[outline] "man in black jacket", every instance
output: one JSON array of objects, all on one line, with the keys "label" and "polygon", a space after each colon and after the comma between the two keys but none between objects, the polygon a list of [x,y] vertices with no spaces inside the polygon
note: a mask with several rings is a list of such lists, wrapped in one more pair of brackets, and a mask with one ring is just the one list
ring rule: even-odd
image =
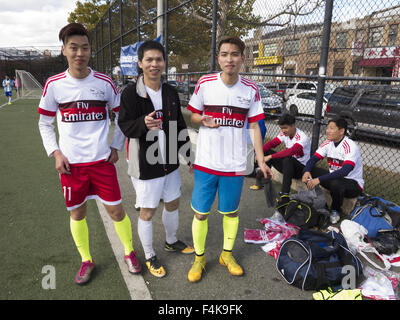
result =
[{"label": "man in black jacket", "polygon": [[131,177],[136,193],[136,206],[140,208],[140,215],[138,221],[138,232],[145,254],[147,266],[151,274],[157,277],[165,277],[166,271],[157,258],[152,243],[152,219],[161,198],[164,202],[162,218],[166,233],[165,251],[178,251],[185,254],[194,253],[194,248],[177,239],[176,234],[178,228],[179,216],[178,210],[181,184],[178,166],[179,168],[178,150],[187,160],[190,156],[191,146],[185,122],[181,112],[179,96],[174,88],[162,82],[161,78],[165,65],[165,55],[163,46],[159,43],[154,41],[145,41],[138,50],[138,66],[139,72],[143,72],[135,83],[128,85],[122,93],[118,123],[123,133],[129,138],[128,165],[128,173]]}]

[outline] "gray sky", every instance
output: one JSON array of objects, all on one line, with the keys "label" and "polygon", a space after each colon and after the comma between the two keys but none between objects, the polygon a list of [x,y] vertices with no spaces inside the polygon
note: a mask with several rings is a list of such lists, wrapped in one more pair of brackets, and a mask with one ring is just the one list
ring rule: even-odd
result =
[{"label": "gray sky", "polygon": [[61,28],[68,23],[67,20],[69,13],[74,10],[76,1],[72,0],[0,0],[0,47],[40,46],[60,46],[58,39],[58,33]]},{"label": "gray sky", "polygon": [[[75,9],[76,0],[0,0],[0,47],[41,46],[60,46],[58,39],[58,33],[61,28],[68,23],[67,20],[69,13]],[[400,0],[335,0],[334,13],[334,21],[338,20],[343,21],[356,17],[364,16],[371,13],[372,11],[400,4]],[[280,11],[286,4],[290,3],[294,0],[257,0],[254,5],[254,11],[262,16],[266,16]],[[297,23],[303,23],[318,22],[322,21],[324,10],[320,9],[310,15],[303,18]],[[309,3],[315,0],[296,0],[300,3]]]}]

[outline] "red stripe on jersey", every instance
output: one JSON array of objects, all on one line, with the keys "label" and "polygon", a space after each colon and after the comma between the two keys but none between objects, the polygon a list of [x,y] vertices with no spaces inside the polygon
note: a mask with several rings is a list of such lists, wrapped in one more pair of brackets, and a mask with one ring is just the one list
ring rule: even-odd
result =
[{"label": "red stripe on jersey", "polygon": [[102,112],[100,113],[106,112],[106,108],[105,107],[97,106],[91,106],[86,109],[78,108],[74,107],[68,108],[60,108],[60,111],[63,116],[65,113],[72,114],[77,114],[82,113],[80,114],[85,114],[89,113],[90,114],[93,112],[97,113],[98,112]]},{"label": "red stripe on jersey", "polygon": [[199,110],[188,104],[187,109],[192,112],[195,113],[202,115],[202,111]]},{"label": "red stripe on jersey", "polygon": [[349,164],[353,166],[354,167],[355,167],[355,163],[354,162],[350,160],[347,160],[342,163],[344,164]]},{"label": "red stripe on jersey", "polygon": [[327,140],[321,144],[320,147],[321,148],[329,144],[330,142],[331,144],[331,140]]},{"label": "red stripe on jersey", "polygon": [[194,164],[194,169],[210,174],[224,176],[241,176],[245,174],[245,171],[241,172],[224,172],[211,169]]},{"label": "red stripe on jersey", "polygon": [[316,152],[314,155],[318,157],[319,159],[323,159],[323,157],[319,154]]},{"label": "red stripe on jersey", "polygon": [[119,113],[120,106],[116,106],[118,107],[112,108],[112,111],[117,113],[118,111]]},{"label": "red stripe on jersey", "polygon": [[218,76],[216,75],[212,75],[207,77],[205,76],[201,77],[198,82],[195,89],[194,94],[195,92],[196,96],[200,88],[201,84],[205,83],[205,82],[218,80]]},{"label": "red stripe on jersey", "polygon": [[343,161],[341,160],[334,159],[330,158],[329,157],[327,161],[330,168],[335,169],[341,168],[343,165]]},{"label": "red stripe on jersey", "polygon": [[260,96],[258,86],[253,82],[245,78],[241,78],[241,83],[252,88],[256,91],[254,102],[260,101]]},{"label": "red stripe on jersey", "polygon": [[46,82],[43,92],[42,96],[45,97],[45,96],[47,92],[48,87],[50,83],[61,79],[66,78],[65,72],[64,74],[60,74],[59,76],[54,76],[49,78]]},{"label": "red stripe on jersey", "polygon": [[347,141],[344,141],[343,145],[344,145],[345,154],[351,153],[350,152],[350,146]]},{"label": "red stripe on jersey", "polygon": [[264,114],[261,114],[251,117],[248,118],[248,122],[250,123],[255,122],[257,121],[265,118]]},{"label": "red stripe on jersey", "polygon": [[258,87],[254,82],[246,78],[243,78],[242,76],[241,81],[242,83],[248,86],[250,86],[254,88],[255,89],[259,88]]},{"label": "red stripe on jersey", "polygon": [[245,121],[247,115],[246,114],[242,114],[234,113],[230,114],[218,112],[208,111],[206,112],[205,110],[204,115],[211,116],[215,119],[220,118],[242,120],[240,121]]},{"label": "red stripe on jersey", "polygon": [[113,81],[108,77],[102,74],[96,73],[95,72],[94,77],[105,81],[109,83],[113,89],[113,90],[116,96],[118,94],[117,90],[114,85]]},{"label": "red stripe on jersey", "polygon": [[38,113],[46,116],[53,117],[56,115],[56,112],[46,110],[39,107],[38,109]]}]

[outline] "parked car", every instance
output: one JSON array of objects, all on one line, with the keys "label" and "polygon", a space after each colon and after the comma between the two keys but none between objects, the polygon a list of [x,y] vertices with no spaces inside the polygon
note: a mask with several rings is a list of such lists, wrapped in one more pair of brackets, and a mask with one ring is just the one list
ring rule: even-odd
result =
[{"label": "parked car", "polygon": [[258,86],[261,100],[265,116],[274,117],[282,113],[283,101],[281,97],[275,94],[270,90],[265,88],[264,86],[259,84]]},{"label": "parked car", "polygon": [[[285,91],[284,96],[284,100],[287,101],[291,95],[294,95],[295,93],[306,92],[316,92],[317,90],[317,82],[292,82],[294,83],[289,83]],[[334,91],[336,87],[332,83],[326,82],[325,85],[324,95],[328,93],[329,94],[330,94]]]},{"label": "parked car", "polygon": [[[307,92],[302,92],[291,95],[287,101],[286,105],[290,114],[294,116],[303,115],[310,115],[314,116],[315,114],[316,96],[316,92],[305,91]],[[327,107],[328,100],[324,95],[323,102],[322,116],[323,118]]]},{"label": "parked car", "polygon": [[400,139],[400,86],[378,85],[361,86],[357,85],[339,87],[334,91],[329,100],[326,114],[329,119],[338,116],[345,117],[350,125],[355,128],[350,133],[353,138],[358,135],[357,130],[364,129],[365,135],[399,141]]},{"label": "parked car", "polygon": [[262,83],[261,83],[265,88],[270,90],[277,95],[281,97],[283,97],[286,89],[288,85],[288,83],[284,82],[264,82]]},{"label": "parked car", "polygon": [[285,91],[284,96],[284,100],[287,101],[288,101],[289,97],[295,94],[305,90],[310,91],[315,91],[316,93],[317,87],[317,83],[315,82],[292,82],[294,83],[289,83]]}]

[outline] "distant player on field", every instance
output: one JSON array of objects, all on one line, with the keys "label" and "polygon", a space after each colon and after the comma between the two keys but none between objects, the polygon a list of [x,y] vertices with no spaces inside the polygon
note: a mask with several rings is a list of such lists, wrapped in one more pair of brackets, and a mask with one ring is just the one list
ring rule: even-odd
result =
[{"label": "distant player on field", "polygon": [[[82,264],[75,278],[76,284],[83,284],[89,281],[91,273],[95,267],[89,248],[89,238],[86,220],[86,200],[91,199],[100,199],[114,223],[115,229],[125,249],[125,262],[130,273],[138,273],[142,270],[132,246],[132,232],[130,219],[125,213],[121,204],[121,195],[114,163],[118,161],[118,153],[123,147],[125,139],[116,122],[113,140],[110,147],[108,142],[109,128],[108,121],[109,107],[118,115],[120,96],[112,81],[108,76],[90,69],[88,65],[91,50],[87,31],[81,24],[71,23],[60,30],[59,39],[63,42],[62,51],[68,62],[67,70],[48,79],[44,87],[38,110],[40,116],[39,127],[45,149],[49,157],[54,157],[56,169],[59,174],[67,208],[70,213],[70,229],[75,243],[82,259]],[[56,116],[59,134],[59,145],[57,143],[53,123]]]},{"label": "distant player on field", "polygon": [[8,100],[8,104],[10,105],[11,103],[12,95],[12,91],[13,81],[8,77],[10,76],[6,75],[4,81],[3,79],[2,86],[4,87],[5,95]]},{"label": "distant player on field", "polygon": [[219,258],[220,264],[227,267],[231,275],[239,276],[243,275],[243,269],[234,259],[232,252],[239,224],[238,210],[246,167],[247,145],[246,127],[248,122],[258,165],[266,179],[268,173],[272,175],[271,171],[264,162],[262,139],[258,123],[264,116],[257,84],[239,75],[239,71],[244,62],[244,54],[245,44],[238,37],[225,37],[218,44],[218,62],[223,72],[201,77],[189,102],[188,109],[192,111],[191,122],[200,125],[194,167],[194,187],[192,195],[191,206],[195,213],[192,226],[192,233],[196,256],[193,265],[188,274],[188,281],[193,282],[199,281],[206,263],[204,254],[208,225],[208,216],[216,195],[218,191],[218,212],[223,215],[223,250]]}]

